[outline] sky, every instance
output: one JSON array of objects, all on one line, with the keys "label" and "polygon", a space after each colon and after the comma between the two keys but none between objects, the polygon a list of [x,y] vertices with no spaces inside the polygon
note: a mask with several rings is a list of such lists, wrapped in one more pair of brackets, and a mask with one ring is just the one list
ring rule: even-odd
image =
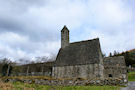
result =
[{"label": "sky", "polygon": [[51,55],[57,55],[58,51],[61,46],[61,41],[60,32],[64,25],[66,25],[70,31],[70,42],[74,42],[79,41],[92,39],[98,37],[100,40],[101,48],[103,53],[108,54],[115,50],[119,52],[129,50],[135,48],[135,0],[0,0],[0,58],[7,57],[13,60],[24,59],[22,58],[32,59],[35,57],[45,56],[49,57]]}]

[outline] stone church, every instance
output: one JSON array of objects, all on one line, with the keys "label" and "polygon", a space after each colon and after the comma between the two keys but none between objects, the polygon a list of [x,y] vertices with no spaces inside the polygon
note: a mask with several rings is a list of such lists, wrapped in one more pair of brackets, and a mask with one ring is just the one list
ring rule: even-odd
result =
[{"label": "stone church", "polygon": [[61,31],[61,47],[59,51],[55,62],[52,70],[52,76],[56,78],[76,78],[93,79],[97,79],[114,78],[122,78],[126,80],[127,80],[127,74],[125,62],[124,57],[121,56],[117,57],[111,57],[103,58],[103,56],[101,50],[99,38],[97,38],[89,40],[77,42],[71,43],[69,41],[69,31],[67,27],[65,25]]}]

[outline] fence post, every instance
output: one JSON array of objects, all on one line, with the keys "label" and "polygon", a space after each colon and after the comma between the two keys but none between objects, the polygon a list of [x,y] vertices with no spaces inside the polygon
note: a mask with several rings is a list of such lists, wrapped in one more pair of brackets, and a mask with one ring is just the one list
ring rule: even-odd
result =
[{"label": "fence post", "polygon": [[29,73],[29,67],[28,65],[27,72],[27,77]]},{"label": "fence post", "polygon": [[6,75],[7,77],[9,75],[10,65],[11,61],[8,65],[8,67]]}]

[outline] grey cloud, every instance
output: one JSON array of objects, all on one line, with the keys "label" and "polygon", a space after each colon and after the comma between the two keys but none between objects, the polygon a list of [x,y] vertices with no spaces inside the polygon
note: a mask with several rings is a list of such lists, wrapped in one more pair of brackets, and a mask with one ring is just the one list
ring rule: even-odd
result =
[{"label": "grey cloud", "polygon": [[[133,18],[130,15],[132,11],[133,7],[132,6],[130,11],[130,8],[126,9],[124,8],[130,7],[124,1],[123,5],[123,0],[115,1],[112,0],[105,2],[107,0],[98,1],[100,2],[94,1],[88,1],[86,0],[84,3],[84,0],[79,1],[65,0],[64,1],[58,0],[48,0],[50,1],[44,0],[0,0],[0,35],[4,35],[0,37],[0,46],[4,48],[4,49],[0,48],[0,50],[1,54],[10,56],[14,57],[17,55],[19,56],[15,58],[31,56],[36,56],[45,55],[52,52],[57,53],[58,50],[60,46],[60,31],[65,24],[69,27],[71,34],[71,42],[74,41],[79,41],[83,39],[95,38],[97,36],[101,37],[101,42],[103,46],[103,50],[108,53],[108,51],[112,51],[115,48],[119,49],[118,45],[119,46],[123,46],[119,44],[119,39],[124,38],[121,43],[124,44],[127,39],[123,37],[126,33],[131,34],[131,36],[126,37],[129,39],[134,36],[133,35],[134,29],[134,23],[133,25],[134,20],[130,20]],[[108,43],[111,39],[115,39],[115,43]],[[133,47],[131,43],[135,41],[133,40],[131,41],[130,41],[130,45],[127,45],[127,47]],[[128,30],[131,30],[132,28],[132,31],[125,32]],[[126,48],[126,46],[125,47],[121,48],[121,50]],[[5,47],[7,46],[8,48]]]},{"label": "grey cloud", "polygon": [[[0,0],[0,33],[1,35],[5,33],[11,32],[13,32],[8,34],[10,35],[3,35],[2,39],[0,39],[1,43],[0,44],[1,48],[0,49],[1,54],[0,55],[5,55],[3,56],[11,57],[15,59],[25,57],[30,57],[35,56],[46,55],[46,53],[51,53],[49,49],[53,48],[51,46],[53,42],[53,41],[58,42],[57,36],[58,37],[57,29],[55,33],[52,27],[51,29],[47,28],[46,29],[46,25],[38,25],[40,20],[33,16],[29,11],[30,8],[39,8],[46,4],[46,0],[12,0],[8,1],[4,0]],[[28,37],[28,41],[27,39],[21,42],[22,39],[19,40],[21,41],[12,41],[12,39],[17,39],[13,36],[16,35],[20,38]],[[48,47],[47,43],[50,43],[50,47]],[[6,41],[6,38],[10,40]],[[55,50],[52,51],[56,52]],[[11,34],[14,33],[13,35]],[[51,43],[49,42],[52,41]]]},{"label": "grey cloud", "polygon": [[[21,27],[22,24],[11,18],[6,17],[8,18],[6,18],[0,17],[0,28],[6,29],[3,31],[7,30],[8,31],[12,31],[10,30],[15,31],[16,31],[20,29],[21,29],[22,25]],[[1,29],[0,29],[1,31],[3,30]]]}]

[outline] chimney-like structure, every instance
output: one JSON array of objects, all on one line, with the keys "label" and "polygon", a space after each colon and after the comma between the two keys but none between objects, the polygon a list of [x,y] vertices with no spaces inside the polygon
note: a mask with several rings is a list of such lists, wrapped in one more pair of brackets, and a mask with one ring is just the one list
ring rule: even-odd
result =
[{"label": "chimney-like structure", "polygon": [[61,48],[64,48],[69,45],[69,31],[67,27],[65,25],[61,31]]}]

